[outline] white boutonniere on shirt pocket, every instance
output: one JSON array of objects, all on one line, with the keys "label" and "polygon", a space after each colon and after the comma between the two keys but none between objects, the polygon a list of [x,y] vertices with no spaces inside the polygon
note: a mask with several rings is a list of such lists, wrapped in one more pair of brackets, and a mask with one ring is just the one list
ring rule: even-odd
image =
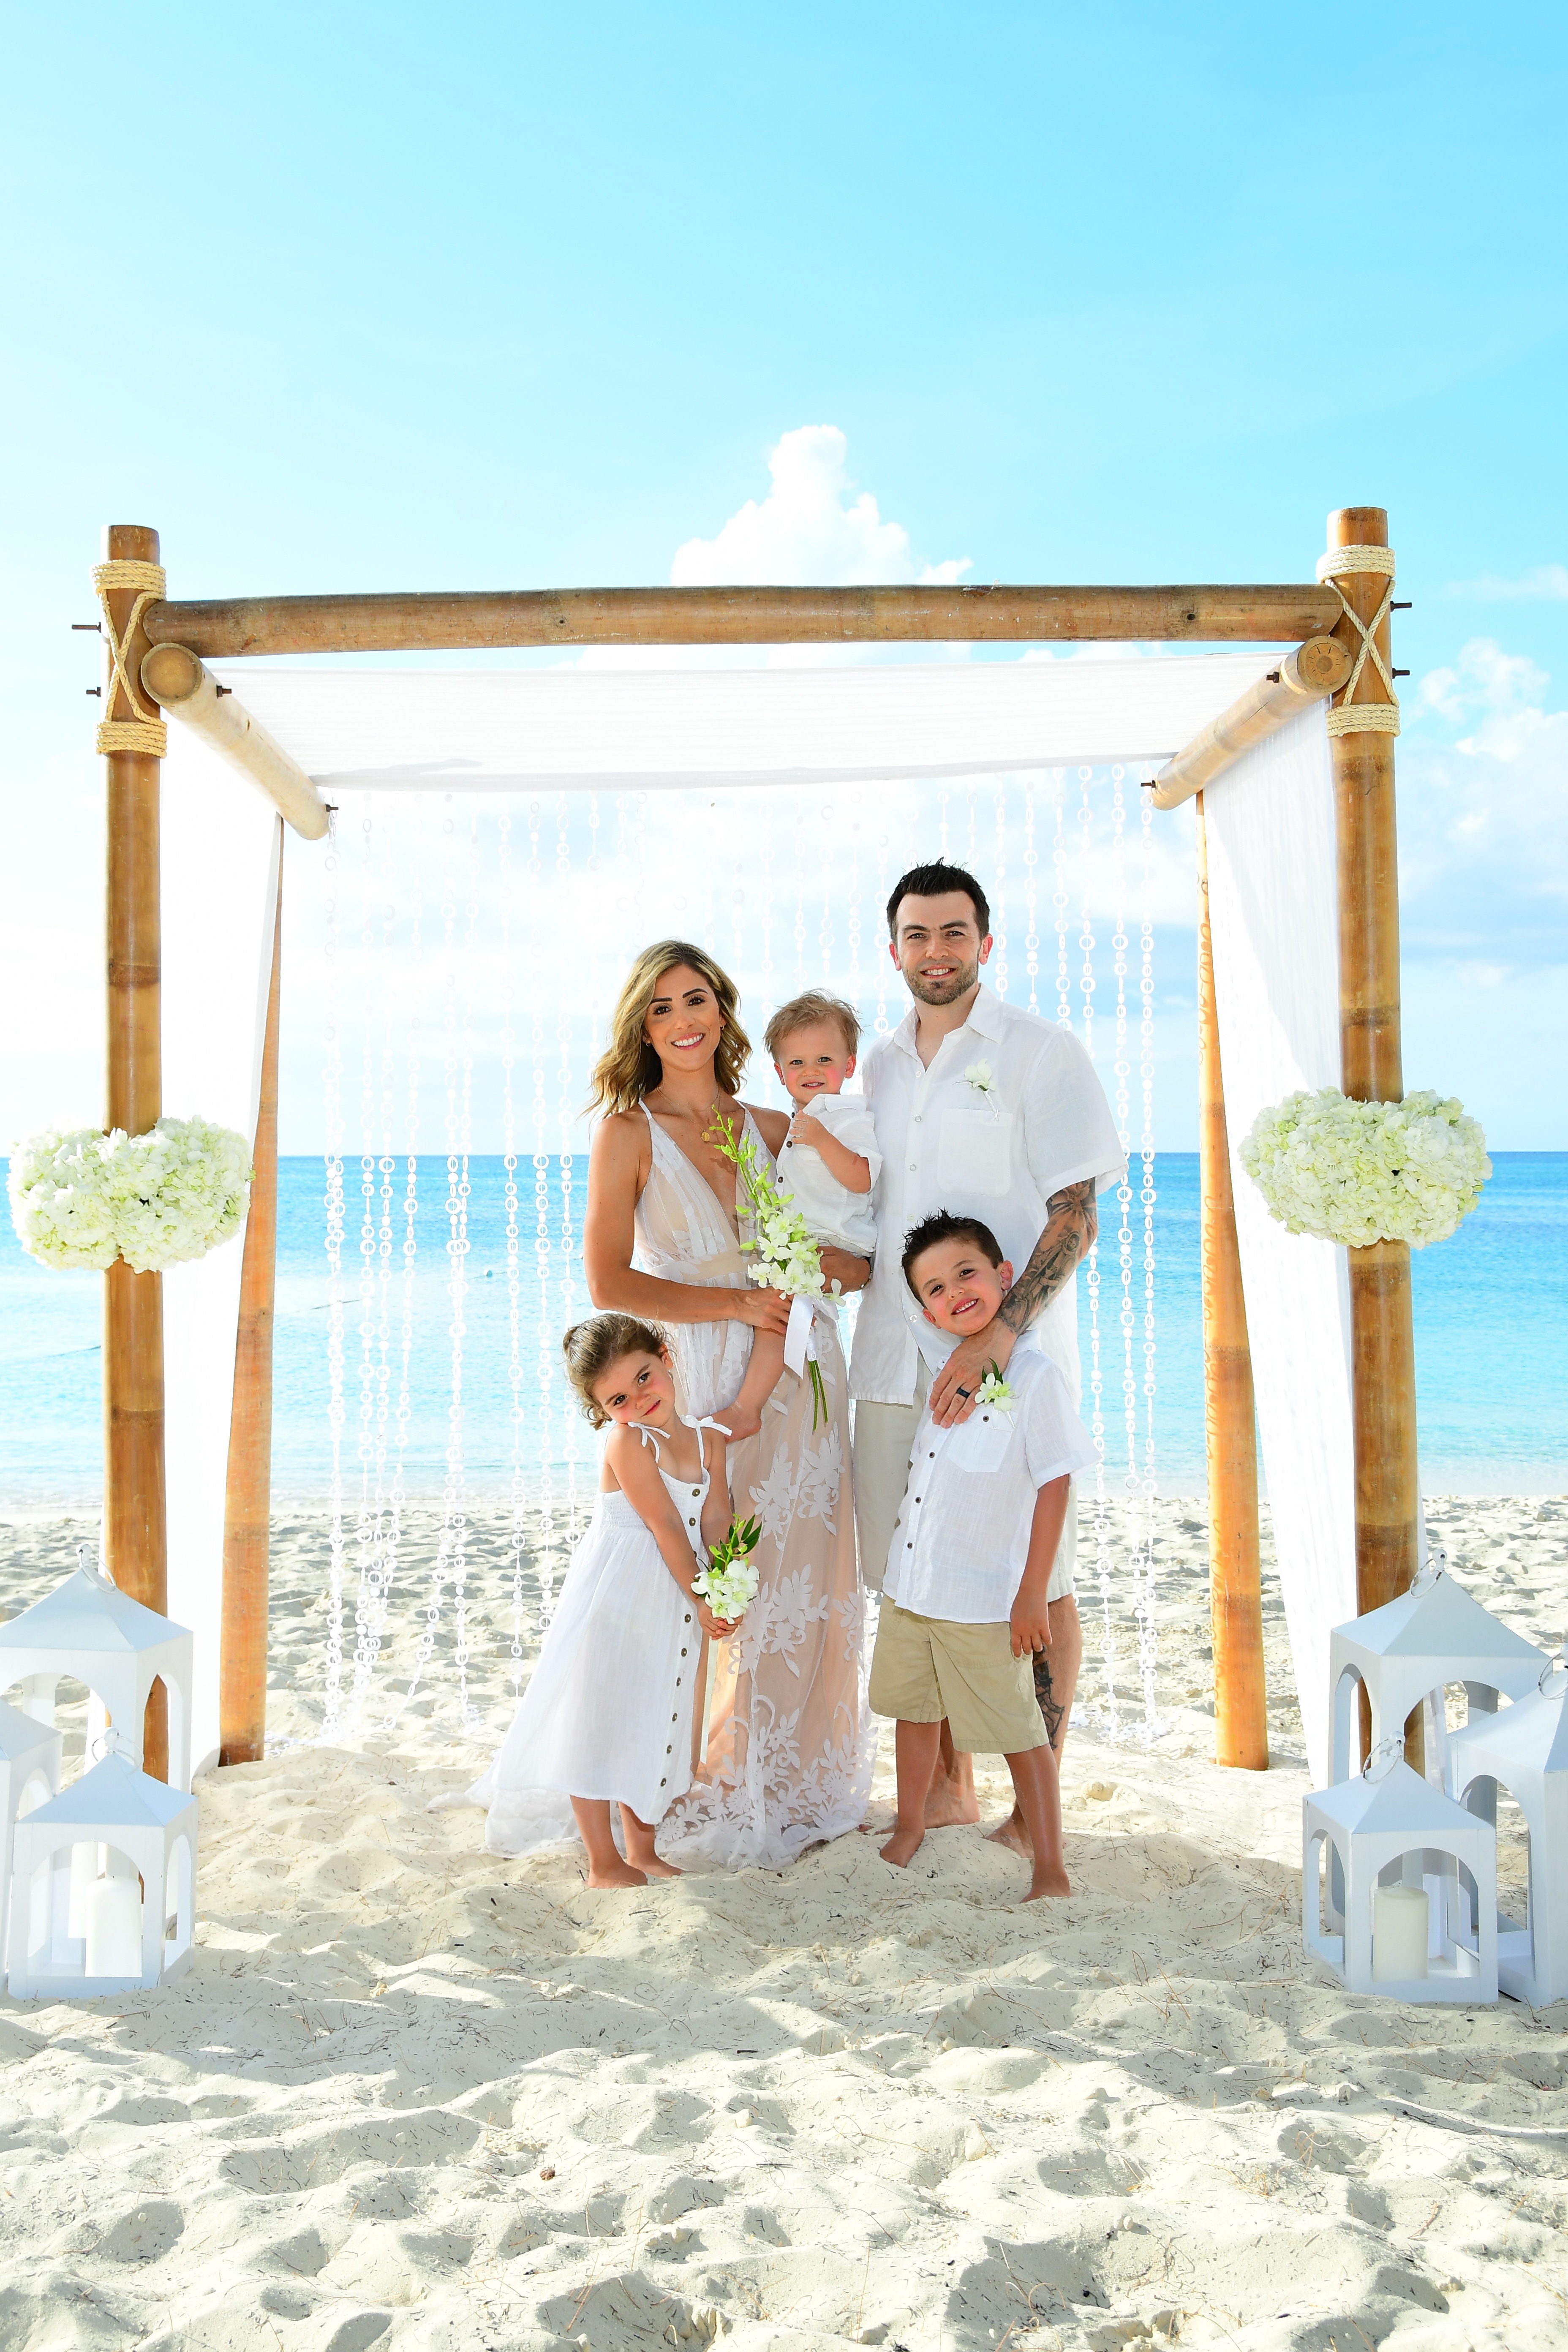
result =
[{"label": "white boutonniere on shirt pocket", "polygon": [[1004,1377],[998,1364],[993,1360],[989,1371],[975,1391],[974,1401],[977,1406],[989,1407],[1010,1416],[1016,1402],[1015,1391]]},{"label": "white boutonniere on shirt pocket", "polygon": [[995,1099],[995,1080],[989,1063],[983,1059],[967,1066],[963,1073],[965,1082],[977,1092],[991,1108],[993,1118],[998,1116],[998,1106]]}]

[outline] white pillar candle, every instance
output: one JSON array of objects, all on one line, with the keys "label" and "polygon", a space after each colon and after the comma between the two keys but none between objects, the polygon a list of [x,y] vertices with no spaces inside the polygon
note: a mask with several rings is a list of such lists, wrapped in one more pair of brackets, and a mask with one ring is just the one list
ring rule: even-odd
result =
[{"label": "white pillar candle", "polygon": [[1397,1884],[1374,1888],[1373,1927],[1373,1941],[1372,1974],[1373,1981],[1408,1981],[1426,1978],[1430,1903],[1424,1888]]},{"label": "white pillar candle", "polygon": [[80,1938],[85,1935],[89,1895],[99,1876],[100,1852],[100,1844],[78,1843],[71,1847],[69,1900],[67,1933],[70,1937]]},{"label": "white pillar candle", "polygon": [[96,1882],[89,1892],[87,1909],[85,1974],[90,1978],[141,1978],[142,1971],[142,1907],[137,1878],[110,1875]]}]

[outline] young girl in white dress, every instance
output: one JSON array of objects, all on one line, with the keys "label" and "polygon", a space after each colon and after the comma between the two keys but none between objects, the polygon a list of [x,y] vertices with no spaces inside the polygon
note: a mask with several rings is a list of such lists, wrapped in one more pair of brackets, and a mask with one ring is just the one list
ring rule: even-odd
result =
[{"label": "young girl in white dress", "polygon": [[[655,1853],[656,1826],[693,1780],[693,1714],[703,1634],[721,1640],[734,1629],[691,1591],[694,1577],[731,1525],[724,1429],[680,1414],[670,1357],[663,1335],[638,1318],[610,1312],[569,1329],[563,1342],[568,1376],[593,1426],[607,1430],[595,1512],[571,1565],[537,1664],[495,1762],[467,1800],[488,1804],[487,1845],[513,1854],[557,1841],[566,1827],[561,1798],[568,1798],[587,1857],[590,1887],[626,1887],[680,1874]],[[611,1802],[619,1804],[625,1855],[617,1850],[611,1824]]]}]

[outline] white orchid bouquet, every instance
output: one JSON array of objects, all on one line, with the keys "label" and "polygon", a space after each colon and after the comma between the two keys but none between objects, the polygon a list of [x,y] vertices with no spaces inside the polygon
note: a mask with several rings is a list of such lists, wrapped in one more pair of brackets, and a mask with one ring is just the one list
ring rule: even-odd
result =
[{"label": "white orchid bouquet", "polygon": [[722,1539],[710,1547],[710,1558],[694,1578],[692,1591],[705,1601],[716,1617],[730,1622],[739,1619],[756,1595],[761,1579],[752,1559],[762,1534],[758,1518],[742,1519],[736,1515]]},{"label": "white orchid bouquet", "polygon": [[1328,1087],[1313,1093],[1299,1091],[1259,1114],[1239,1149],[1242,1164],[1263,1195],[1270,1213],[1289,1229],[1357,1248],[1383,1240],[1405,1241],[1415,1249],[1447,1237],[1475,1205],[1491,1168],[1481,1127],[1457,1100],[1422,1090],[1395,1102],[1362,1102]]},{"label": "white orchid bouquet", "polygon": [[105,1268],[121,1257],[135,1272],[153,1271],[202,1257],[237,1230],[246,1212],[252,1172],[250,1147],[239,1132],[201,1119],[170,1118],[140,1136],[96,1129],[45,1130],[18,1144],[11,1156],[8,1188],[13,1221],[25,1250],[52,1269]]},{"label": "white orchid bouquet", "polygon": [[[811,1300],[841,1286],[836,1282],[829,1286],[823,1272],[820,1251],[793,1193],[779,1190],[758,1147],[742,1135],[716,1107],[707,1138],[735,1168],[752,1223],[754,1236],[739,1244],[742,1252],[752,1255],[751,1276],[759,1286],[772,1287],[793,1298]],[[808,1339],[806,1367],[813,1392],[813,1431],[827,1415],[827,1403],[820,1367]]]}]

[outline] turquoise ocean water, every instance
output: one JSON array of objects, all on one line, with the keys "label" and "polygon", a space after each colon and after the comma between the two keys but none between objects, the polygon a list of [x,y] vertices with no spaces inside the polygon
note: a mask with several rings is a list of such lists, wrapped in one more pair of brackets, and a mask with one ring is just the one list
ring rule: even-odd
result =
[{"label": "turquoise ocean water", "polygon": [[[286,1160],[280,1172],[275,1424],[275,1491],[292,1501],[324,1496],[331,1478],[334,1359],[341,1356],[341,1467],[352,1492],[365,1470],[390,1479],[399,1455],[408,1496],[435,1501],[458,1465],[471,1497],[506,1492],[515,1473],[528,1493],[571,1456],[585,1470],[592,1441],[566,1412],[554,1369],[559,1331],[586,1307],[575,1250],[586,1167],[584,1160],[520,1163],[515,1283],[509,1276],[507,1171],[499,1158],[469,1162],[466,1252],[454,1255],[447,1161],[421,1159],[414,1185],[414,1255],[405,1258],[407,1162],[371,1169],[368,1226],[361,1162],[346,1164],[341,1304],[333,1309],[321,1160]],[[1559,1493],[1568,1490],[1568,1154],[1499,1154],[1480,1206],[1453,1239],[1414,1256],[1423,1478],[1428,1493]],[[0,1238],[0,1508],[13,1511],[94,1503],[100,1475],[98,1276],[48,1273],[24,1255],[7,1223]],[[1163,1154],[1155,1164],[1153,1454],[1159,1491],[1196,1496],[1204,1486],[1195,1155]],[[1113,1216],[1101,1244],[1100,1336],[1109,1459],[1126,1465],[1122,1289]],[[1132,1390],[1141,1459],[1145,1446],[1143,1211],[1134,1201],[1131,1265],[1133,1329]],[[1088,1362],[1089,1299],[1080,1278],[1080,1327]],[[517,1404],[512,1375],[515,1290]],[[454,1412],[454,1356],[461,1364]]]}]

